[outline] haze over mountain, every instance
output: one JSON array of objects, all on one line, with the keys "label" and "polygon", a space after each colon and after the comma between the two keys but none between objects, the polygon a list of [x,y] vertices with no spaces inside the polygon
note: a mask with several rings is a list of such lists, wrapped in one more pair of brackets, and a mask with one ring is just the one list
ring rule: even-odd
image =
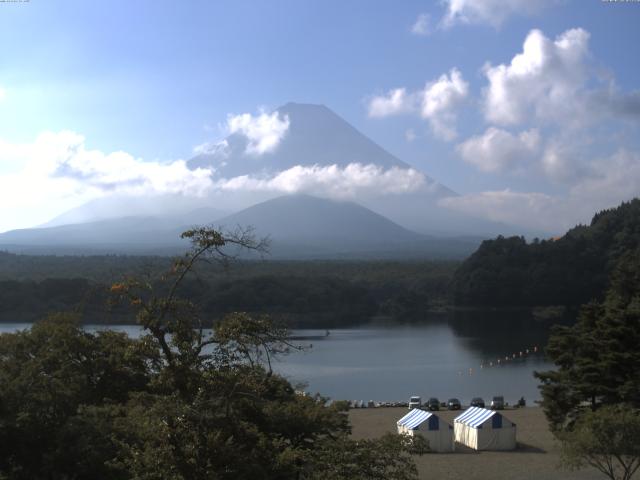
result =
[{"label": "haze over mountain", "polygon": [[216,223],[230,229],[235,226],[252,225],[257,236],[268,236],[271,241],[271,256],[285,258],[344,256],[348,257],[373,256],[389,258],[425,257],[460,258],[472,252],[480,242],[480,238],[469,238],[443,239],[422,235],[404,228],[384,217],[362,206],[352,202],[322,199],[306,195],[291,195],[269,200],[222,219]]},{"label": "haze over mountain", "polygon": [[200,147],[201,153],[186,163],[190,169],[211,172],[211,186],[204,195],[167,194],[146,196],[110,195],[75,208],[34,229],[15,230],[0,235],[0,245],[12,251],[49,253],[53,252],[72,253],[171,253],[184,248],[185,243],[178,240],[179,233],[192,225],[219,222],[228,226],[254,226],[259,235],[268,235],[273,239],[272,256],[289,258],[374,255],[393,257],[459,257],[472,252],[481,236],[514,233],[515,229],[449,211],[438,203],[440,199],[454,197],[456,193],[400,160],[369,139],[325,106],[289,103],[273,112],[256,117],[240,116],[229,121],[231,134],[220,142]]},{"label": "haze over mountain", "polygon": [[439,205],[439,199],[454,197],[456,193],[391,154],[371,140],[325,106],[289,103],[268,114],[263,112],[259,117],[239,116],[229,121],[231,134],[221,141],[199,147],[200,153],[186,163],[192,169],[207,169],[211,171],[211,186],[204,195],[169,194],[144,196],[110,195],[93,201],[60,215],[40,226],[46,227],[134,216],[162,218],[175,224],[206,223],[192,213],[197,210],[208,212],[205,220],[221,218],[224,212],[236,211],[285,194],[309,194],[321,197],[355,201],[407,228],[421,233],[444,236],[457,235],[492,235],[517,231],[505,226],[453,212]]},{"label": "haze over mountain", "polygon": [[[222,202],[230,202],[232,197],[238,199],[250,193],[260,195],[261,199],[272,198],[283,193],[307,193],[320,196],[353,200],[412,230],[422,233],[436,235],[487,235],[523,232],[515,228],[452,211],[440,205],[439,199],[458,196],[455,192],[407,164],[378,145],[324,105],[288,103],[269,114],[261,115],[262,125],[254,125],[253,129],[266,128],[266,122],[275,123],[273,143],[260,147],[249,128],[240,128],[220,142],[203,146],[204,152],[188,161],[189,168],[212,168],[219,179],[218,185],[228,197]],[[332,179],[343,186],[342,190],[332,185]],[[236,205],[245,205],[250,202],[237,201]]]},{"label": "haze over mountain", "polygon": [[14,230],[0,234],[0,249],[18,253],[35,254],[175,254],[187,248],[188,244],[179,238],[180,233],[186,229],[186,225],[179,227],[172,219],[140,216],[125,217],[39,228]]},{"label": "haze over mountain", "polygon": [[116,196],[97,199],[63,213],[38,227],[50,227],[128,217],[152,217],[174,226],[192,224],[209,223],[231,213],[203,204],[202,199],[175,194],[151,197],[129,196]]},{"label": "haze over mountain", "polygon": [[[322,199],[306,195],[289,195],[266,201],[216,221],[200,222],[230,231],[240,227],[252,226],[256,236],[270,238],[269,257],[293,259],[311,258],[461,258],[471,253],[480,242],[481,238],[439,238],[422,235],[403,228],[386,218],[353,202]],[[176,217],[168,218],[133,216],[43,228],[16,230],[0,234],[0,248],[13,252],[42,254],[47,253],[82,254],[111,253],[144,254],[174,254],[182,251],[189,245],[179,238],[181,232],[195,224],[177,223]]]}]

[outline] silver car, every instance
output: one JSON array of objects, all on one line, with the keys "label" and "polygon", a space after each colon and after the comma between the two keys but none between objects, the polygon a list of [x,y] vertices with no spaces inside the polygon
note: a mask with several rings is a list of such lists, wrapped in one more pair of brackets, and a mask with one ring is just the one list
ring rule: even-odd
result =
[{"label": "silver car", "polygon": [[415,408],[420,408],[422,405],[421,401],[421,397],[417,396],[411,396],[409,402],[408,407],[409,411]]}]

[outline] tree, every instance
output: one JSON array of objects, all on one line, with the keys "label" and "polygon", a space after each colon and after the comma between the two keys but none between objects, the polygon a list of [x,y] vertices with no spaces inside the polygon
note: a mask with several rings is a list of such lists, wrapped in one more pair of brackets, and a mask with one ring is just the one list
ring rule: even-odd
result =
[{"label": "tree", "polygon": [[595,412],[586,412],[577,422],[574,429],[561,435],[562,447],[562,462],[569,468],[576,469],[589,465],[597,469],[612,480],[630,480],[640,466],[640,411],[636,409],[630,409],[625,405],[603,406]]},{"label": "tree", "polygon": [[[71,478],[110,478],[101,462],[93,462],[91,458],[107,458],[115,452],[109,441],[85,442],[89,430],[78,431],[82,408],[126,401],[130,395],[146,390],[152,375],[150,361],[157,357],[156,351],[143,342],[132,340],[122,333],[107,331],[90,334],[81,329],[77,318],[69,315],[55,315],[33,325],[30,330],[0,335],[0,452],[0,472],[17,479],[62,478],[67,475]],[[59,476],[49,476],[51,472],[58,472]]]},{"label": "tree", "polygon": [[272,371],[271,358],[295,348],[283,326],[268,317],[234,312],[215,325],[202,319],[195,303],[180,296],[180,285],[202,260],[226,263],[234,257],[229,247],[246,248],[263,251],[264,245],[245,230],[226,235],[208,228],[188,230],[182,236],[192,241],[192,250],[174,263],[162,286],[133,277],[112,285],[113,296],[134,308],[145,334],[136,340],[111,332],[88,333],[65,317],[35,325],[30,331],[0,336],[0,477],[58,480],[91,478],[122,479],[132,478],[185,480],[255,478],[285,479],[348,478],[386,478],[405,480],[416,478],[416,470],[410,456],[411,448],[398,436],[362,442],[352,440],[344,404],[327,405],[326,398],[297,395],[288,381]]},{"label": "tree", "polygon": [[417,474],[417,470],[411,457],[411,453],[423,453],[428,450],[427,441],[421,436],[410,437],[387,434],[376,440],[365,440],[355,441],[344,436],[335,441],[327,442],[313,454],[313,461],[307,466],[307,470],[303,478],[310,480],[408,480],[414,478]]},{"label": "tree", "polygon": [[[151,335],[163,357],[164,365],[160,370],[157,385],[159,393],[138,395],[130,400],[118,422],[122,432],[115,434],[121,448],[119,456],[123,468],[138,477],[188,479],[211,478],[315,478],[334,466],[325,461],[333,452],[349,449],[359,454],[343,459],[365,469],[365,450],[377,444],[373,441],[366,445],[349,439],[350,428],[345,413],[338,404],[326,406],[325,399],[298,396],[286,380],[272,372],[271,361],[272,357],[298,347],[289,342],[286,328],[267,317],[234,312],[214,326],[212,334],[206,335],[194,304],[178,297],[180,284],[202,259],[230,260],[224,248],[230,244],[243,248],[262,250],[264,246],[245,232],[228,237],[209,229],[187,231],[182,236],[191,240],[193,248],[185,257],[174,264],[170,286],[166,294],[158,298],[149,285],[133,280],[114,286],[114,291],[138,309],[138,321]],[[380,464],[379,471],[402,479],[415,477],[415,467],[407,456],[400,455],[397,461]],[[395,452],[405,449],[402,439],[395,438],[382,440],[385,449],[396,444]]]},{"label": "tree", "polygon": [[608,278],[618,262],[623,256],[640,248],[640,199],[636,198],[617,207],[596,214],[589,226],[578,225],[559,238],[543,241],[528,243],[521,237],[504,238],[500,236],[493,240],[484,241],[474,253],[462,263],[456,272],[451,286],[455,302],[462,305],[491,306],[551,306],[560,305],[575,307],[593,300],[602,300],[607,289]]},{"label": "tree", "polygon": [[545,413],[554,431],[570,429],[586,408],[595,410],[602,405],[628,404],[636,408],[640,408],[640,326],[640,250],[623,256],[611,277],[610,287],[604,302],[588,304],[582,308],[578,321],[573,327],[557,327],[551,335],[546,352],[558,367],[555,371],[535,373],[542,382],[541,388]]}]

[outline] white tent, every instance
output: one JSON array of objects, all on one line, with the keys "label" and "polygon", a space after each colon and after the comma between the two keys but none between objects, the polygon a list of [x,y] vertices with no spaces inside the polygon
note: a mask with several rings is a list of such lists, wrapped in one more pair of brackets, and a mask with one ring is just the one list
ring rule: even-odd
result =
[{"label": "white tent", "polygon": [[419,409],[413,409],[397,422],[398,433],[411,436],[418,435],[422,435],[429,443],[430,450],[436,452],[450,452],[454,451],[454,447],[453,428],[447,423],[443,421],[436,415],[431,412],[424,411]]},{"label": "white tent", "polygon": [[477,407],[471,407],[454,419],[454,431],[455,441],[465,445],[476,450],[512,450],[516,448],[516,425],[507,419],[499,412]]}]

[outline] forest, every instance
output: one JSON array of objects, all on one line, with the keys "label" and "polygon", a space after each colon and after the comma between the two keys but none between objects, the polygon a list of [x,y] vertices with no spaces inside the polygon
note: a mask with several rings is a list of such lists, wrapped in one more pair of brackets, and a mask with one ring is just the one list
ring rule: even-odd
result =
[{"label": "forest", "polygon": [[[592,300],[601,300],[609,284],[608,278],[620,259],[640,248],[640,200],[636,199],[595,214],[589,226],[578,225],[559,238],[528,241],[521,237],[501,237],[485,241],[465,262],[420,260],[406,261],[346,261],[342,260],[292,261],[275,261],[266,256],[261,260],[237,260],[230,269],[216,263],[203,265],[197,275],[180,283],[180,294],[199,304],[203,316],[218,320],[228,313],[238,311],[270,314],[284,321],[291,327],[331,328],[361,324],[377,319],[399,322],[421,322],[430,313],[440,313],[453,309],[564,307],[575,308]],[[81,314],[84,321],[95,323],[131,323],[135,320],[128,311],[111,304],[108,289],[113,283],[129,277],[144,278],[161,289],[163,273],[171,263],[171,258],[156,256],[31,256],[0,252],[0,322],[32,322],[51,312],[72,311]]]},{"label": "forest", "polygon": [[592,300],[601,300],[608,286],[609,275],[623,256],[635,252],[640,246],[640,199],[635,199],[616,208],[602,211],[594,215],[589,226],[580,225],[570,230],[562,237],[544,240],[535,239],[529,243],[522,237],[498,238],[486,241],[457,269],[451,285],[453,300],[456,305],[504,307],[529,307],[559,305],[576,307]]},{"label": "forest", "polygon": [[109,290],[117,304],[132,310],[144,334],[138,339],[108,329],[94,334],[84,330],[77,315],[54,314],[24,330],[0,336],[0,479],[33,480],[132,479],[173,480],[259,478],[313,480],[379,479],[416,480],[417,470],[411,455],[423,453],[429,448],[425,441],[409,442],[394,434],[360,442],[351,438],[346,402],[332,402],[320,396],[301,395],[289,382],[271,369],[271,359],[303,348],[292,341],[285,326],[267,316],[234,312],[215,324],[200,317],[192,301],[181,297],[178,288],[205,258],[221,258],[217,248],[226,243],[240,243],[248,249],[258,249],[260,245],[247,238],[226,238],[217,231],[203,229],[186,233],[194,247],[183,257],[175,260],[163,280],[165,288],[158,290],[144,279],[132,277],[112,285]]},{"label": "forest", "polygon": [[[394,321],[418,321],[424,318],[425,312],[441,310],[449,304],[448,286],[458,263],[426,261],[401,262],[389,261],[236,261],[229,270],[217,264],[204,265],[199,269],[197,277],[186,279],[180,286],[180,294],[191,299],[200,306],[202,315],[216,319],[235,311],[268,313],[286,321],[292,327],[330,327],[361,324],[379,316]],[[171,259],[164,257],[113,256],[65,257],[46,256],[40,257],[2,253],[0,261],[0,321],[34,321],[51,312],[72,311],[81,314],[85,321],[100,323],[133,323],[134,319],[130,312],[110,303],[109,288],[113,283],[129,277],[144,278],[161,289],[163,273],[171,263]]]}]

